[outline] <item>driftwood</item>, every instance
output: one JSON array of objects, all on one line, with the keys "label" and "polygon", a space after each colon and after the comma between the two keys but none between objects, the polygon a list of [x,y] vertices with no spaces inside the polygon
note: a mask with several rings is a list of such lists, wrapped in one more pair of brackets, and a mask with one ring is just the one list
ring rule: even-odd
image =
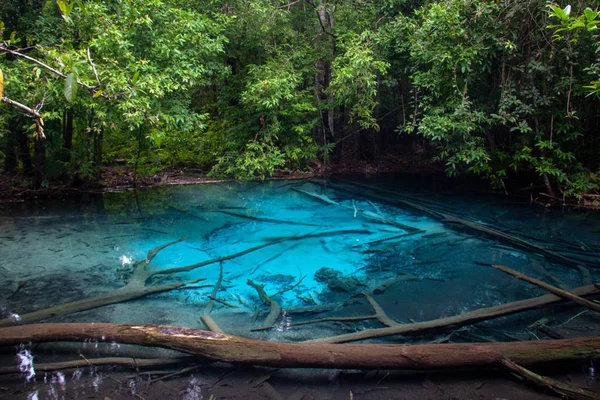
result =
[{"label": "driftwood", "polygon": [[[193,281],[169,283],[157,286],[161,281],[172,278],[176,273],[188,272],[209,265],[237,258],[242,256],[285,241],[295,241],[310,238],[349,233],[370,233],[370,231],[362,230],[341,230],[339,231],[329,231],[282,237],[274,239],[260,245],[255,246],[236,253],[196,263],[191,265],[160,270],[149,270],[147,267],[154,257],[163,249],[186,239],[181,239],[158,246],[150,250],[145,259],[134,263],[134,270],[126,285],[109,293],[87,299],[71,302],[26,314],[20,315],[20,323],[31,323],[54,317],[92,309],[112,304],[119,303],[138,298],[154,293],[162,292],[184,287],[189,284],[203,280],[202,278]],[[15,321],[11,319],[0,319],[0,327],[14,325]],[[157,280],[151,280],[159,275]]]},{"label": "driftwood", "polygon": [[[322,225],[315,224],[296,221],[284,220],[276,219],[272,218],[255,216],[247,214],[239,213],[225,210],[215,209],[206,209],[205,212],[209,212],[220,213],[237,217],[243,219],[272,223],[292,225],[296,225],[316,227],[322,227]],[[192,217],[198,219],[203,219],[194,213],[188,210],[178,207],[171,205],[169,208]]]},{"label": "driftwood", "polygon": [[485,225],[454,216],[440,211],[429,208],[415,202],[411,199],[406,199],[402,198],[396,193],[372,187],[368,185],[354,184],[357,186],[385,193],[394,197],[392,198],[376,193],[368,193],[364,191],[360,192],[339,184],[332,183],[328,183],[328,187],[341,191],[374,199],[381,201],[399,204],[412,208],[437,219],[443,223],[452,226],[459,226],[488,236],[523,249],[536,252],[542,254],[549,259],[578,270],[582,277],[582,281],[587,284],[591,283],[589,271],[579,262],[552,251],[528,241],[519,238]]},{"label": "driftwood", "polygon": [[[332,337],[309,340],[305,343],[344,343],[374,338],[386,337],[394,335],[422,333],[442,329],[446,329],[469,325],[479,322],[538,308],[563,301],[561,297],[551,294],[531,299],[518,301],[492,307],[479,309],[461,314],[456,316],[448,317],[427,321],[408,324],[400,324],[390,327],[374,329],[368,329],[354,333],[340,335]],[[591,295],[600,293],[600,289],[593,285],[576,288],[569,292],[579,296]]]},{"label": "driftwood", "polygon": [[282,309],[278,302],[272,299],[272,297],[267,294],[264,289],[264,285],[257,284],[250,279],[247,279],[247,284],[252,287],[257,291],[260,301],[264,304],[269,306],[270,308],[269,314],[268,314],[263,323],[263,327],[271,327],[275,322],[281,313]]},{"label": "driftwood", "polygon": [[214,320],[210,315],[214,304],[214,300],[219,289],[220,289],[223,277],[223,261],[220,264],[219,276],[217,281],[214,287],[207,303],[200,318],[203,324],[210,330],[214,332],[224,332],[220,327]]},{"label": "driftwood", "polygon": [[330,199],[325,195],[315,193],[296,188],[292,189],[296,191],[331,205],[335,205],[344,208],[349,209],[354,211],[354,218],[359,212],[367,219],[373,220],[383,224],[394,226],[404,230],[407,232],[414,232],[419,233],[424,231],[418,228],[413,227],[399,222],[386,217],[380,214],[371,212],[371,211],[359,209],[354,205],[350,207],[334,201]]},{"label": "driftwood", "polygon": [[495,269],[511,275],[519,279],[530,283],[565,299],[573,301],[595,311],[600,312],[600,305],[585,299],[581,297],[550,285],[542,281],[530,277],[524,274],[502,265],[490,265]]},{"label": "driftwood", "polygon": [[547,389],[566,399],[583,400],[600,400],[600,394],[588,390],[575,387],[535,373],[518,365],[512,361],[507,359],[501,359],[500,363],[514,373],[542,388]]},{"label": "driftwood", "polygon": [[[359,293],[365,297],[374,310],[375,314],[363,316],[343,317],[326,317],[292,323],[288,325],[289,327],[325,322],[349,322],[369,320],[376,319],[382,324],[389,327],[399,325],[399,323],[391,319],[382,308],[371,296],[364,292]],[[276,328],[273,324],[270,325],[264,324],[263,327],[250,329],[253,331],[261,331]]]},{"label": "driftwood", "polygon": [[373,290],[373,294],[381,294],[385,292],[389,287],[401,282],[414,281],[420,280],[417,277],[409,274],[406,275],[400,275],[396,278],[387,281],[383,283],[378,286]]},{"label": "driftwood", "polygon": [[209,360],[261,366],[289,368],[404,369],[418,370],[465,367],[497,367],[504,358],[522,365],[600,358],[600,337],[587,337],[574,339],[501,343],[478,343],[405,345],[357,344],[320,344],[268,342],[243,338],[225,334],[173,326],[96,323],[69,323],[65,324],[37,324],[0,328],[0,346],[13,346],[25,343],[54,342],[96,340],[104,336],[106,341],[172,349]]}]

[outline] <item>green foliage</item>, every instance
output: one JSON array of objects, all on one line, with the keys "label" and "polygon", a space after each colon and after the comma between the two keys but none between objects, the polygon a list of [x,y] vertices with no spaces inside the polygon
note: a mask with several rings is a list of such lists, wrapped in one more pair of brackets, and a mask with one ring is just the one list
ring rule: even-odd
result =
[{"label": "green foliage", "polygon": [[384,61],[378,60],[373,49],[372,32],[366,31],[361,34],[352,34],[344,39],[344,52],[334,59],[332,66],[332,80],[328,88],[336,102],[350,108],[350,122],[357,121],[360,126],[366,129],[371,128],[380,129],[372,112],[376,106],[377,86],[377,75],[385,73],[389,65]]},{"label": "green foliage", "polygon": [[257,178],[263,180],[267,177],[272,176],[276,168],[285,165],[285,160],[284,155],[276,146],[258,142],[252,141],[247,144],[244,153],[238,153],[230,152],[219,158],[217,163],[212,170],[210,176],[231,177],[244,180]]},{"label": "green foliage", "polygon": [[594,94],[600,97],[600,42],[598,34],[595,34],[600,28],[600,12],[597,8],[593,10],[587,6],[579,15],[571,15],[571,5],[568,5],[563,9],[556,5],[549,5],[549,16],[559,20],[559,24],[548,25],[547,28],[554,30],[553,38],[557,40],[561,40],[565,39],[565,34],[571,36],[567,39],[576,43],[579,39],[579,35],[580,31],[586,31],[594,35],[595,47],[593,50],[596,55],[595,63],[586,68],[586,71],[595,78],[590,84],[583,87],[589,90],[590,94]]},{"label": "green foliage", "polygon": [[[0,15],[3,48],[0,52],[0,74],[5,80],[1,93],[41,112],[47,139],[42,146],[32,144],[39,137],[38,126],[20,110],[4,104],[0,108],[0,143],[5,157],[23,154],[9,147],[12,132],[25,132],[31,152],[45,152],[46,164],[36,167],[40,182],[71,177],[97,178],[103,163],[122,158],[146,175],[168,168],[191,167],[212,168],[212,175],[245,179],[266,178],[279,169],[306,169],[315,159],[349,155],[368,157],[399,148],[394,132],[414,134],[451,175],[467,172],[483,175],[499,188],[516,173],[550,184],[564,194],[576,196],[596,184],[587,171],[600,169],[595,133],[600,95],[600,43],[597,36],[600,17],[597,9],[533,1],[453,0],[438,2],[416,0],[287,2],[282,0],[231,1],[143,0],[5,0]],[[8,49],[26,54],[29,58],[5,54]],[[27,170],[26,158],[19,164]]]}]

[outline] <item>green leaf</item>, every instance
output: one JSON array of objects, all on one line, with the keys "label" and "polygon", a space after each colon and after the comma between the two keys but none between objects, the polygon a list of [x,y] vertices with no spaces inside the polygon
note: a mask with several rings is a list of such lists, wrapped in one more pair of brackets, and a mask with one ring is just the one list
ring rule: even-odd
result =
[{"label": "green leaf", "polygon": [[69,74],[68,74],[66,79],[64,91],[64,95],[66,99],[69,103],[71,103],[75,100],[78,87],[76,78],[74,74],[75,73],[71,73]]},{"label": "green leaf", "polygon": [[67,16],[69,15],[68,8],[64,1],[60,0],[58,0],[57,3],[62,15],[66,15]]},{"label": "green leaf", "polygon": [[135,72],[132,79],[132,84],[134,84],[138,81],[140,73],[139,70]]}]

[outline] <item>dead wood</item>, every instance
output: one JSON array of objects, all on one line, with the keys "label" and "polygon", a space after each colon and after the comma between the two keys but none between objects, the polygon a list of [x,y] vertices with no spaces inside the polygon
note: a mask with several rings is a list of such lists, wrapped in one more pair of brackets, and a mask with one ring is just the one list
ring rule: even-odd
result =
[{"label": "dead wood", "polygon": [[575,387],[535,373],[525,368],[520,366],[508,359],[501,359],[499,362],[509,370],[528,381],[542,388],[547,389],[565,399],[582,400],[600,400],[600,394],[588,390]]},{"label": "dead wood", "polygon": [[[255,216],[246,214],[229,211],[225,210],[215,209],[206,209],[205,212],[214,212],[234,216],[239,218],[257,221],[273,223],[281,224],[294,225],[308,226],[315,227],[322,227],[322,225],[304,222],[285,220],[276,219],[272,218]],[[203,219],[191,211],[182,208],[170,205],[172,206],[168,207],[179,212],[193,217],[199,219]]]},{"label": "dead wood", "polygon": [[[206,279],[202,278],[193,281],[183,282],[176,282],[165,284],[159,286],[141,287],[124,287],[104,295],[68,303],[29,313],[20,315],[19,323],[30,323],[39,321],[53,317],[62,316],[76,312],[92,309],[112,304],[120,303],[139,298],[152,294],[169,291],[183,287],[187,284],[196,282]],[[2,319],[0,322],[0,327],[15,325],[15,321],[11,319]]]},{"label": "dead wood", "polygon": [[413,231],[415,232],[411,232],[395,235],[362,243],[352,245],[353,248],[375,244],[381,243],[387,241],[393,240],[406,237],[415,235],[423,232],[421,231]]},{"label": "dead wood", "polygon": [[511,275],[519,279],[530,283],[565,299],[573,301],[595,311],[600,312],[600,305],[587,300],[579,296],[573,294],[561,289],[557,288],[542,281],[535,279],[524,274],[502,265],[498,265],[490,264],[495,269]]},{"label": "dead wood", "polygon": [[268,295],[264,289],[265,285],[261,285],[257,284],[250,279],[247,279],[247,284],[252,287],[257,291],[259,298],[263,304],[268,305],[270,308],[269,314],[268,314],[263,323],[263,327],[272,327],[277,319],[281,313],[282,309],[278,302],[274,300]]},{"label": "dead wood", "polygon": [[214,332],[224,332],[220,327],[214,320],[210,315],[214,304],[214,299],[219,289],[220,289],[223,278],[223,261],[220,264],[219,276],[217,281],[213,289],[210,297],[204,309],[203,313],[200,318],[201,320],[208,329]]},{"label": "dead wood", "polygon": [[328,183],[328,187],[349,193],[388,202],[404,205],[422,212],[439,220],[443,223],[453,226],[460,226],[510,244],[526,250],[540,253],[550,259],[575,269],[581,273],[583,282],[589,284],[589,272],[585,270],[581,263],[528,241],[519,238],[485,225],[454,216],[443,212],[426,207],[411,200],[407,200],[400,197],[397,193],[369,186],[370,185],[354,184],[354,185],[376,191],[382,192],[392,196],[392,198],[375,193],[360,192],[339,184],[332,183]]},{"label": "dead wood", "polygon": [[[292,323],[289,324],[288,327],[305,325],[317,323],[328,322],[352,322],[369,320],[373,319],[377,319],[377,315],[369,315],[367,316],[343,317],[326,317],[309,320]],[[251,331],[260,331],[269,330],[277,327],[270,325],[272,326],[265,326],[257,328],[252,328]]]},{"label": "dead wood", "polygon": [[0,328],[0,346],[14,346],[24,343],[36,343],[62,341],[82,341],[104,337],[106,341],[172,349],[209,360],[270,367],[299,368],[416,369],[424,370],[429,369],[467,367],[497,367],[502,359],[509,359],[518,364],[527,365],[552,362],[600,358],[600,337],[591,337],[557,340],[517,342],[403,345],[361,344],[320,344],[267,342],[218,333],[174,326],[97,323],[67,323],[63,324],[35,324]]},{"label": "dead wood", "polygon": [[[540,297],[508,303],[503,305],[480,309],[468,312],[455,316],[408,324],[400,324],[396,326],[376,329],[368,329],[358,332],[330,337],[310,340],[305,343],[343,343],[402,334],[411,334],[428,332],[443,329],[450,329],[473,324],[479,322],[538,308],[564,301],[564,299],[553,294],[549,294]],[[596,294],[600,293],[600,289],[592,285],[588,285],[571,290],[570,292],[576,295],[581,296]]]},{"label": "dead wood", "polygon": [[354,218],[359,211],[366,219],[373,220],[380,223],[397,227],[404,230],[408,232],[414,232],[419,233],[424,231],[418,228],[413,227],[399,222],[391,219],[379,214],[366,210],[359,209],[354,205],[350,207],[334,201],[330,199],[325,195],[315,193],[296,188],[292,188],[294,190],[331,205],[335,205],[344,208],[349,209],[354,211]]},{"label": "dead wood", "polygon": [[[338,231],[329,231],[284,237],[275,239],[263,244],[255,246],[239,252],[186,266],[152,271],[147,268],[148,264],[157,254],[161,250],[186,239],[180,239],[152,248],[145,259],[134,263],[135,268],[129,280],[125,286],[108,293],[95,297],[76,301],[21,315],[20,323],[32,323],[53,317],[60,316],[136,299],[150,294],[168,291],[184,287],[185,285],[204,280],[204,278],[186,282],[177,282],[158,285],[161,281],[171,278],[174,274],[191,271],[208,265],[233,259],[288,240],[293,241],[338,234],[355,233],[370,233],[369,231],[359,230],[342,230]],[[0,327],[14,325],[15,321],[11,319],[0,319]],[[149,284],[150,279],[158,275],[162,276]]]},{"label": "dead wood", "polygon": [[[360,295],[364,296],[375,311],[375,314],[363,316],[343,317],[327,317],[293,323],[292,323],[287,326],[296,326],[326,322],[350,322],[377,319],[380,323],[389,327],[399,325],[396,321],[392,320],[385,312],[382,308],[371,296],[364,292],[361,292]],[[259,331],[272,329],[276,327],[272,324],[270,325],[264,324],[263,327],[250,329],[253,331]]]},{"label": "dead wood", "polygon": [[[51,363],[35,363],[35,369],[37,373],[55,371],[74,368],[79,368],[89,366],[115,365],[132,367],[133,368],[146,368],[172,366],[176,365],[187,364],[195,362],[196,358],[189,356],[182,357],[147,359],[134,358],[130,357],[109,357],[93,359],[85,359]],[[17,365],[8,367],[0,367],[0,375],[5,374],[21,373]]]}]

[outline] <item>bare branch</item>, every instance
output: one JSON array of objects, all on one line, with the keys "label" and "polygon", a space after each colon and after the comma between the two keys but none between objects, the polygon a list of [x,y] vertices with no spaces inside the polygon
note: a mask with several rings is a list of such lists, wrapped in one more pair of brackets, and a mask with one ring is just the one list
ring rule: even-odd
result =
[{"label": "bare branch", "polygon": [[[14,56],[23,58],[36,64],[40,66],[50,72],[66,80],[67,75],[40,61],[34,58],[24,54],[17,51],[11,50],[7,48],[3,45],[0,45],[0,51],[10,54]],[[90,91],[95,91],[96,87],[94,86],[88,85],[82,82],[78,81],[77,82],[80,86],[84,87]]]},{"label": "bare branch", "polygon": [[28,114],[36,118],[37,119],[41,118],[41,116],[38,111],[34,109],[16,101],[10,99],[6,97],[2,97],[1,100],[3,102],[11,105],[24,111]]},{"label": "bare branch", "polygon": [[97,71],[94,64],[93,63],[91,58],[89,46],[87,49],[87,59],[91,66],[97,82],[100,87],[101,84],[98,75]]}]

